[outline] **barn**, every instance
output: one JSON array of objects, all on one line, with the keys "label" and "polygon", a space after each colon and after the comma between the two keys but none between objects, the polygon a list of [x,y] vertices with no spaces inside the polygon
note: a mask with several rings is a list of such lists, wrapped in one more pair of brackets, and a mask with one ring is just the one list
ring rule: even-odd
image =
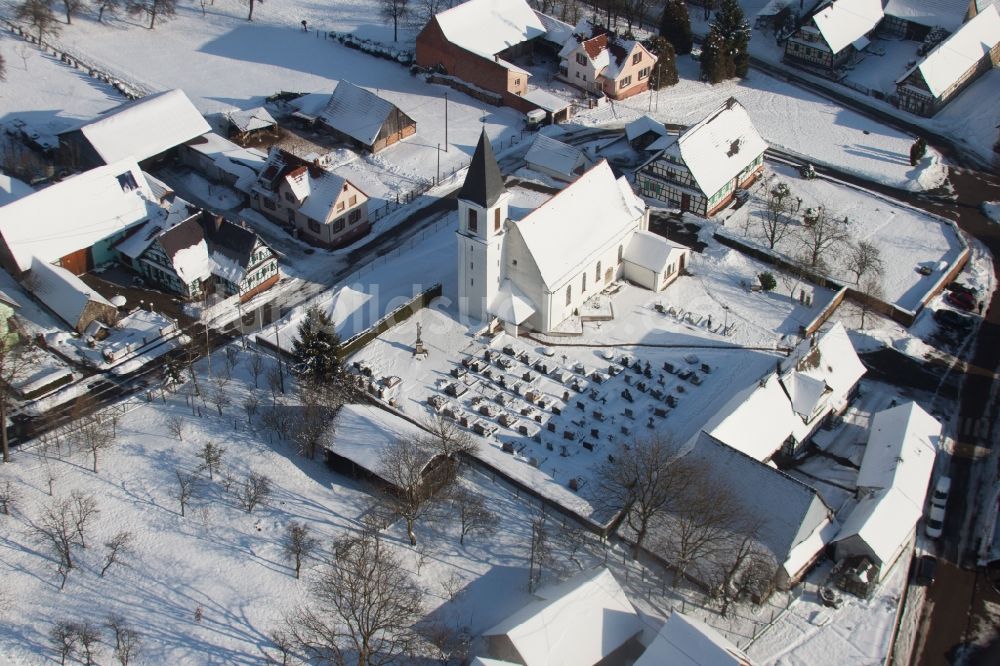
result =
[{"label": "barn", "polygon": [[346,81],[340,81],[325,107],[316,119],[318,125],[356,147],[376,153],[416,133],[416,122],[392,103],[363,88]]}]

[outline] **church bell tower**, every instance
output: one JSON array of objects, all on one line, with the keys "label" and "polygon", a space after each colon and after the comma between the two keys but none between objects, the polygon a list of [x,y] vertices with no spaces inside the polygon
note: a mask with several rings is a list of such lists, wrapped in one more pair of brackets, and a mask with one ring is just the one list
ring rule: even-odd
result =
[{"label": "church bell tower", "polygon": [[485,130],[483,130],[464,183],[458,194],[458,227],[456,233],[458,248],[458,294],[460,315],[486,323],[489,318],[488,308],[496,295],[502,278],[502,259],[505,224],[508,217],[510,195],[506,190],[495,156]]}]

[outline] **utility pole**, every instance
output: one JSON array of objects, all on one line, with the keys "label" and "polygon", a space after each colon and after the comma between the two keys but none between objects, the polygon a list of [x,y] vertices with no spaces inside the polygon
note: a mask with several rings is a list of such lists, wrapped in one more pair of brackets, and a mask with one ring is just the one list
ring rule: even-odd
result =
[{"label": "utility pole", "polygon": [[444,94],[444,109],[445,131],[445,152],[448,152],[448,95],[446,91]]},{"label": "utility pole", "polygon": [[278,362],[279,375],[280,381],[280,389],[283,395],[285,391],[282,357],[282,351],[280,347],[278,331],[279,332],[277,321],[275,321],[274,326],[276,354]]},{"label": "utility pole", "polygon": [[440,183],[440,160],[441,146],[439,142],[437,145],[437,170],[436,183]]},{"label": "utility pole", "polygon": [[206,355],[208,366],[208,374],[210,378],[212,376],[211,361],[211,354],[209,336],[209,326],[207,322],[205,324],[205,333]]}]

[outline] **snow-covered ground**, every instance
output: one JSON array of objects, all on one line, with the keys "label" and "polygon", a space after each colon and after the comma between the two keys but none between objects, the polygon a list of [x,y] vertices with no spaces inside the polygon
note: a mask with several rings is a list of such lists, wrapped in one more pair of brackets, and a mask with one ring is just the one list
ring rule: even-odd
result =
[{"label": "snow-covered ground", "polygon": [[984,213],[992,222],[1000,223],[1000,202],[992,201],[994,202],[983,202],[982,207]]}]

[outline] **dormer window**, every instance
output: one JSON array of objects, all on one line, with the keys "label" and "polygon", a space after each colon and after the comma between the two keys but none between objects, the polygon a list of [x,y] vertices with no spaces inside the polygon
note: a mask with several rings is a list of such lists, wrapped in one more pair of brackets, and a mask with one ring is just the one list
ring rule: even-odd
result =
[{"label": "dormer window", "polygon": [[131,171],[128,171],[117,176],[117,180],[124,193],[138,189],[138,185]]}]

